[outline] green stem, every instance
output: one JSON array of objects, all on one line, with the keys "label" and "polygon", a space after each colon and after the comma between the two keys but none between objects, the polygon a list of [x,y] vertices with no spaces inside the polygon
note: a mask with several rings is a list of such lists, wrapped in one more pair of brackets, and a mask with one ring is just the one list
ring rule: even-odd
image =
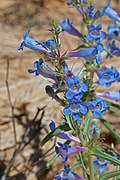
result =
[{"label": "green stem", "polygon": [[89,156],[88,161],[89,161],[89,165],[90,175],[90,180],[95,180],[94,173],[93,160],[92,156]]},{"label": "green stem", "polygon": [[[84,159],[84,152],[79,154],[81,162],[82,162],[83,168],[83,174],[86,179],[88,179],[88,173],[86,167],[86,165]],[[80,128],[78,135],[79,138],[83,147],[85,147],[85,142],[83,136],[82,131]]]},{"label": "green stem", "polygon": [[82,130],[80,128],[78,135],[79,138],[81,142],[82,146],[86,147],[85,146],[85,142],[82,134]]}]

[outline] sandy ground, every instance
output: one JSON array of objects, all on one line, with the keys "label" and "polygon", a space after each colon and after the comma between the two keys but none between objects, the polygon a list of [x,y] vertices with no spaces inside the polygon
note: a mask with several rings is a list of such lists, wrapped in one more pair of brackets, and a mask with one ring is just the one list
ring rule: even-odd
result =
[{"label": "sandy ground", "polygon": [[[48,131],[48,124],[52,118],[57,122],[62,116],[61,109],[57,103],[45,94],[44,87],[51,83],[41,77],[35,77],[26,71],[33,66],[33,62],[38,59],[40,55],[25,48],[24,52],[20,52],[17,50],[21,42],[24,33],[31,29],[30,35],[40,42],[51,38],[51,33],[47,30],[51,27],[50,22],[53,18],[57,23],[61,23],[66,17],[70,18],[78,29],[81,29],[81,20],[79,14],[73,9],[67,7],[65,1],[53,0],[49,1],[47,0],[43,1],[37,0],[6,0],[0,2],[0,74],[0,133],[1,131],[0,140],[0,158],[0,177],[2,176],[5,169],[10,163],[15,147],[13,124],[13,120],[15,121],[17,142],[18,147],[24,134],[28,129],[28,133],[23,141],[30,142],[15,158],[15,160],[10,167],[10,172],[7,179],[14,180],[18,179],[22,180],[41,179],[52,180],[54,172],[56,172],[61,169],[61,165],[59,161],[52,167],[52,170],[48,170],[43,174],[36,172],[44,163],[44,162],[49,160],[53,155],[46,156],[44,153],[50,148],[52,148],[53,142],[52,141],[43,148],[40,147],[40,141]],[[63,36],[63,49],[72,49],[78,42],[78,40],[64,33]],[[119,123],[120,119],[119,115],[111,114],[107,114],[106,117],[114,126],[119,131],[120,127]],[[120,72],[120,61],[117,57],[113,59],[107,59],[103,62],[110,67],[112,65],[117,67]],[[77,73],[82,65],[82,61],[77,61],[73,71]],[[109,88],[109,90],[116,89],[117,91],[120,87],[117,83]],[[46,106],[45,110],[41,110],[36,119],[34,118],[38,109]],[[69,62],[70,68],[76,60],[75,58]],[[6,79],[9,86],[10,94],[8,92],[6,85]],[[103,23],[106,24],[110,19],[105,18]],[[113,7],[117,9],[119,6],[113,3]],[[9,74],[7,74],[7,68],[9,64]],[[14,120],[12,116],[14,113]],[[100,91],[105,89],[101,88]],[[42,119],[42,113],[44,114]],[[34,137],[32,141],[30,139]],[[104,27],[106,30],[107,26]]]}]

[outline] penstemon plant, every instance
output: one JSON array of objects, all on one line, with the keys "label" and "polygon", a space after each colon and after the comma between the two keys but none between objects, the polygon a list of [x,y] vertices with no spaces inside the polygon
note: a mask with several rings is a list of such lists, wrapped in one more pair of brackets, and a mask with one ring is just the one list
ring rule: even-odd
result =
[{"label": "penstemon plant", "polygon": [[[83,34],[76,29],[72,24],[68,18],[64,20],[61,25],[58,25],[52,20],[52,27],[50,30],[54,38],[41,43],[29,37],[29,31],[24,35],[24,39],[19,48],[19,50],[23,50],[25,46],[30,49],[46,55],[46,59],[41,58],[37,61],[34,62],[34,69],[29,69],[28,72],[36,75],[37,76],[41,75],[46,78],[50,78],[53,82],[52,86],[47,85],[45,89],[46,93],[60,104],[63,108],[63,118],[57,127],[54,121],[50,121],[50,133],[42,140],[41,144],[42,146],[55,136],[56,137],[66,140],[64,143],[58,141],[55,149],[56,155],[46,165],[46,167],[50,167],[60,155],[64,166],[63,171],[56,173],[55,178],[57,180],[98,180],[96,179],[104,180],[111,179],[109,178],[119,179],[120,173],[120,153],[115,150],[114,146],[103,146],[100,137],[100,132],[99,123],[102,123],[110,132],[119,143],[120,141],[120,134],[116,132],[110,123],[103,118],[103,116],[107,111],[120,112],[119,104],[115,104],[109,100],[120,101],[120,90],[116,91],[95,92],[98,86],[103,86],[106,88],[110,87],[113,83],[120,83],[120,74],[116,68],[117,67],[108,67],[103,64],[103,54],[107,54],[105,58],[111,58],[115,56],[120,56],[120,49],[117,45],[117,42],[120,41],[120,16],[116,11],[111,8],[110,0],[109,0],[103,9],[99,9],[95,12],[92,0],[72,0],[66,3],[67,5],[75,8],[79,13],[82,18],[82,20],[87,29],[87,33]],[[76,49],[72,51],[65,50],[65,53],[61,53],[62,46],[61,41],[62,35],[64,31],[79,38],[80,43]],[[73,59],[71,58],[76,57],[84,59],[84,66],[79,75],[75,75],[69,67],[67,61]],[[108,32],[102,31],[102,25],[97,22],[104,17],[106,15],[114,21],[113,25],[108,25]],[[68,164],[70,156],[74,154],[78,157],[74,161],[73,168]],[[76,174],[74,171],[78,168],[82,169],[83,174]],[[115,167],[113,171],[109,171],[108,166],[110,163]],[[51,68],[46,64],[47,60],[51,64]],[[97,82],[93,79],[96,75],[98,78]],[[72,141],[76,145],[69,145]],[[104,97],[108,100],[103,100],[102,97]]]}]

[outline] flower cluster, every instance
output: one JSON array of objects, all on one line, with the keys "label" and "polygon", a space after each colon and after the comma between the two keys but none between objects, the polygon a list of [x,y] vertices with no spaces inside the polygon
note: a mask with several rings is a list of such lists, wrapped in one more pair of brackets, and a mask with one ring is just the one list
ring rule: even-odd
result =
[{"label": "flower cluster", "polygon": [[88,110],[88,107],[82,103],[82,102],[81,98],[83,97],[83,93],[88,91],[88,85],[85,83],[80,83],[80,80],[78,76],[71,75],[73,76],[71,77],[66,77],[66,82],[68,86],[69,89],[67,90],[65,95],[68,100],[68,106],[64,108],[64,113],[66,116],[73,115],[71,116],[77,120],[80,119],[81,114],[87,114]]},{"label": "flower cluster", "polygon": [[[101,118],[105,113],[111,109],[114,111],[119,112],[119,106],[108,101],[112,100],[119,101],[120,99],[120,91],[112,91],[96,92],[96,87],[100,85],[108,88],[115,82],[120,83],[120,72],[114,67],[109,68],[102,64],[103,62],[103,51],[107,58],[115,56],[120,56],[120,50],[116,41],[120,41],[120,30],[119,26],[120,18],[119,13],[110,7],[110,0],[108,0],[107,5],[102,9],[97,10],[93,5],[92,1],[82,0],[77,1],[75,0],[70,0],[67,4],[70,6],[75,7],[81,16],[88,32],[85,34],[74,27],[74,26],[68,18],[63,21],[61,25],[56,25],[54,21],[52,23],[52,27],[51,31],[54,38],[41,42],[41,43],[33,39],[28,36],[29,32],[24,35],[23,40],[18,50],[22,50],[26,47],[32,50],[39,52],[40,58],[33,63],[34,69],[28,69],[28,72],[37,76],[41,76],[51,79],[51,84],[47,84],[45,88],[46,93],[60,104],[63,108],[62,119],[57,127],[54,121],[51,121],[49,125],[50,129],[50,133],[44,138],[41,144],[45,144],[54,136],[61,139],[55,146],[56,155],[50,163],[54,162],[57,157],[61,156],[64,163],[69,160],[69,156],[76,155],[77,163],[73,162],[73,169],[77,168],[81,166],[85,177],[82,177],[73,172],[69,165],[65,165],[63,171],[57,173],[54,180],[73,180],[98,179],[101,174],[105,173],[108,169],[107,165],[110,164],[120,165],[119,159],[115,150],[113,156],[108,153],[104,153],[103,148],[99,148],[103,145],[98,145],[101,138],[100,134],[99,121],[110,131],[119,142],[120,136],[105,119]],[[62,46],[61,42],[62,34],[66,32],[78,38],[80,43],[74,50],[65,50],[63,54],[61,50]],[[67,61],[77,56],[84,64],[79,76],[73,74],[72,70],[70,70]],[[106,15],[114,21],[114,25],[108,25],[108,33],[102,31],[102,24],[98,24],[98,19]],[[97,82],[93,79],[95,75],[99,76]],[[44,54],[46,58],[41,58],[42,54]],[[98,157],[93,161],[93,156]],[[104,97],[108,100],[103,100],[102,97]],[[49,65],[45,62],[49,61]],[[109,151],[112,151],[110,147]],[[100,159],[101,156],[103,160]]]}]

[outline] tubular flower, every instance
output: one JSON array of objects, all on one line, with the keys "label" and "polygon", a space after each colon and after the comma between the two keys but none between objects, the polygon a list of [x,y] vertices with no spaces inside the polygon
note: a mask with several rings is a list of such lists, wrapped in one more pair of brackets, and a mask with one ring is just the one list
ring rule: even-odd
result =
[{"label": "tubular flower", "polygon": [[[56,135],[56,136],[62,139],[70,140],[71,141],[80,143],[80,140],[78,138],[67,132],[61,132]],[[52,120],[49,125],[49,126],[52,132],[56,127],[55,124]]]},{"label": "tubular flower", "polygon": [[104,50],[103,45],[100,43],[98,43],[96,49],[97,49],[96,58],[96,62],[97,64],[101,64],[102,63],[101,54]]},{"label": "tubular flower", "polygon": [[76,173],[72,172],[71,171],[70,166],[69,165],[65,165],[64,168],[64,170],[60,172],[59,171],[55,177],[55,180],[86,180],[84,178],[77,175]]},{"label": "tubular flower", "polygon": [[98,84],[103,85],[105,85],[107,87],[111,86],[112,83],[118,81],[120,81],[120,74],[115,67],[108,68],[104,66],[105,67],[101,67],[103,68],[99,70],[98,68],[96,71],[96,72],[99,78],[98,83]]},{"label": "tubular flower", "polygon": [[102,10],[101,9],[96,12],[94,16],[94,18],[95,20],[103,16],[104,15],[106,15],[115,21],[116,21],[120,22],[120,17],[119,13],[118,13],[110,7],[110,1],[112,0],[108,0],[107,6]]},{"label": "tubular flower", "polygon": [[107,165],[112,163],[106,160],[103,160],[99,158],[95,158],[97,159],[93,161],[93,165],[95,169],[99,171],[100,173],[101,174],[107,171],[108,171],[108,169]]},{"label": "tubular flower", "polygon": [[68,99],[72,99],[74,97],[77,99],[82,98],[83,94],[82,92],[87,92],[88,90],[88,85],[85,83],[80,83],[80,80],[78,76],[73,76],[72,78],[68,78],[66,81],[67,84],[69,88],[67,92],[66,93],[66,98]]},{"label": "tubular flower", "polygon": [[119,42],[120,40],[120,29],[119,25],[120,27],[120,23],[115,22],[114,25],[109,25],[108,28],[108,39],[110,40],[114,38],[116,38]]},{"label": "tubular flower", "polygon": [[[94,167],[97,171],[98,170],[99,173],[101,174],[109,170],[109,168],[107,167],[109,164],[113,164],[114,165],[113,163],[107,160],[104,160],[100,158],[96,158],[93,162]],[[118,159],[119,161],[120,157],[119,155],[117,155],[113,156],[114,159]]]},{"label": "tubular flower", "polygon": [[69,34],[77,36],[81,38],[82,37],[84,36],[75,28],[74,28],[70,22],[70,20],[68,18],[66,19],[62,22],[62,26],[63,30],[69,33]]},{"label": "tubular flower", "polygon": [[92,60],[96,59],[96,63],[99,64],[102,62],[101,56],[101,52],[102,53],[104,49],[102,44],[100,43],[98,43],[96,47],[84,48],[74,52],[75,51],[67,53],[65,56],[65,58],[74,57],[81,57],[87,59]]},{"label": "tubular flower", "polygon": [[54,87],[52,87],[48,85],[45,87],[46,93],[47,94],[51,97],[57,101],[62,104],[63,101],[61,101],[63,100],[58,97],[56,91],[55,93],[53,88]]},{"label": "tubular flower", "polygon": [[81,114],[87,114],[88,112],[88,107],[87,106],[83,104],[81,100],[78,100],[74,98],[75,99],[73,99],[69,101],[69,105],[66,107],[65,107],[63,111],[66,116],[72,115],[73,118],[78,119],[79,119]]},{"label": "tubular flower", "polygon": [[56,74],[57,73],[53,70],[46,64],[45,63],[41,57],[39,60],[40,61],[35,61],[34,64],[34,68],[37,68],[35,70],[31,69],[28,69],[28,72],[31,73],[35,73],[36,76],[41,75],[47,78],[54,79],[52,80],[57,81]]},{"label": "tubular flower", "polygon": [[109,92],[97,92],[96,95],[101,97],[105,97],[105,98],[113,100],[118,101],[120,100],[120,91],[115,91],[117,92],[111,91]]},{"label": "tubular flower", "polygon": [[87,58],[93,60],[94,59],[96,54],[97,54],[97,51],[95,47],[92,47],[88,48],[84,48],[74,52],[75,51],[67,53],[65,56],[66,58],[73,57],[78,57]]},{"label": "tubular flower", "polygon": [[39,42],[33,39],[28,36],[29,32],[29,30],[27,34],[24,34],[24,38],[23,36],[24,41],[23,41],[18,49],[19,50],[23,50],[24,48],[25,47],[26,47],[32,50],[38,51],[40,53],[44,53],[48,55],[50,57],[54,59],[55,57],[56,59],[55,55],[54,50],[55,52],[56,46],[55,41],[53,40],[49,40],[42,42],[44,43],[39,43]]},{"label": "tubular flower", "polygon": [[92,6],[88,7],[88,11],[90,19],[91,18],[93,18],[95,14],[94,12],[94,8],[95,7]]},{"label": "tubular flower", "polygon": [[94,117],[98,119],[99,118],[105,114],[106,112],[107,107],[108,109],[108,103],[100,98],[96,98],[96,99],[91,101],[91,103],[90,107],[91,105],[90,109],[92,110],[93,114]]},{"label": "tubular flower", "polygon": [[93,41],[97,43],[100,43],[100,39],[104,39],[108,36],[107,35],[105,32],[101,31],[102,27],[102,25],[100,24],[96,26],[92,25],[89,27],[89,32],[90,32],[86,37],[88,41]]},{"label": "tubular flower", "polygon": [[25,46],[26,47],[27,47],[32,50],[35,50],[41,53],[49,53],[52,51],[37,41],[29,37],[28,35],[29,31],[27,34],[24,34],[24,39],[23,37],[24,40],[21,44],[19,48],[17,49],[19,50],[23,50]]},{"label": "tubular flower", "polygon": [[56,48],[56,44],[54,40],[52,39],[46,41],[45,42],[44,40],[43,45],[48,48],[52,51],[54,51]]},{"label": "tubular flower", "polygon": [[109,6],[107,6],[104,11],[105,14],[115,21],[116,21],[120,22],[120,17],[119,13],[118,13]]},{"label": "tubular flower", "polygon": [[[106,46],[107,46],[107,48],[110,53],[107,53],[107,55],[106,58],[110,57],[111,59],[112,55],[114,56],[120,56],[120,48],[116,46],[115,41],[113,41],[111,43],[110,42],[107,42]],[[110,53],[112,53],[110,54]],[[113,54],[111,55],[111,54]]]},{"label": "tubular flower", "polygon": [[62,162],[66,162],[67,161],[69,156],[73,154],[76,154],[77,152],[81,152],[85,151],[85,148],[83,147],[71,146],[67,144],[63,144],[60,142],[58,142],[58,145],[61,147],[57,147],[56,145],[55,149],[56,153],[60,155],[62,158]]}]

